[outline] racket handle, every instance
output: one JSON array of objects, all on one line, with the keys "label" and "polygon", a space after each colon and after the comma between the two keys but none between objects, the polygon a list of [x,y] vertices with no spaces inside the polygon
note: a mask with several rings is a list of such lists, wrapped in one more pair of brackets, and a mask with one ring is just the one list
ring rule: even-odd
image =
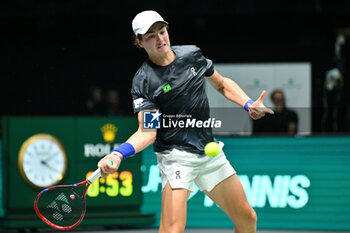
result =
[{"label": "racket handle", "polygon": [[90,175],[87,179],[88,183],[90,184],[94,182],[99,178],[101,177],[101,171],[99,167],[98,169],[97,169],[93,172],[94,173]]}]

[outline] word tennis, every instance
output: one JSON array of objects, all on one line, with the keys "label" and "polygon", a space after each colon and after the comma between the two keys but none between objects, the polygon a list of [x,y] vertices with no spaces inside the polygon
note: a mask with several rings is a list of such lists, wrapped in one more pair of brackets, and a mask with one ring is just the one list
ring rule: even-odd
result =
[{"label": "word tennis", "polygon": [[172,115],[163,115],[158,111],[143,111],[143,125],[144,129],[149,129],[172,128],[221,128],[223,122],[214,118],[208,118],[207,120],[203,120],[194,118],[190,115],[178,115],[180,114]]}]

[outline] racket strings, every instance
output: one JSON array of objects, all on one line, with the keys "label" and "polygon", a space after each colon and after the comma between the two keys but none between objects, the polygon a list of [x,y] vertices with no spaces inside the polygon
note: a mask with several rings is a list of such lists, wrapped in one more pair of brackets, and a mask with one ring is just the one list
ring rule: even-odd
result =
[{"label": "racket strings", "polygon": [[63,226],[70,226],[74,224],[79,220],[85,209],[85,205],[84,200],[81,195],[77,195],[78,193],[72,188],[61,188],[49,190],[43,193],[39,198],[37,204],[38,208],[40,212],[47,220],[56,225]]}]

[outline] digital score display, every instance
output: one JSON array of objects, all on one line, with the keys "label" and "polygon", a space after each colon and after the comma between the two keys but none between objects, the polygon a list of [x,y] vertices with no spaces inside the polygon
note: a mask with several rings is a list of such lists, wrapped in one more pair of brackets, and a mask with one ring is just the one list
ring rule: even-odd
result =
[{"label": "digital score display", "polygon": [[[90,197],[97,197],[100,195],[106,195],[109,197],[116,197],[119,195],[125,197],[130,197],[133,193],[134,188],[133,187],[133,176],[132,172],[128,171],[121,171],[120,173],[116,172],[112,174],[107,175],[106,177],[102,177],[97,180],[93,183],[90,186],[87,192],[87,196]],[[94,171],[90,171],[86,174],[86,178],[88,178],[93,172]]]},{"label": "digital score display", "polygon": [[[137,119],[131,118],[108,118],[108,122],[105,118],[78,118],[77,125],[77,130],[79,133],[77,139],[77,160],[78,164],[75,167],[81,175],[87,177],[95,170],[99,160],[109,153],[115,148],[128,139],[132,133],[136,131],[138,126]],[[132,157],[122,162],[117,172],[100,178],[91,184],[87,192],[87,202],[89,206],[99,207],[111,207],[106,211],[113,211],[113,207],[128,206],[128,210],[131,210],[131,207],[140,208],[142,202],[141,181],[142,183],[141,170],[141,156],[137,154]]]}]

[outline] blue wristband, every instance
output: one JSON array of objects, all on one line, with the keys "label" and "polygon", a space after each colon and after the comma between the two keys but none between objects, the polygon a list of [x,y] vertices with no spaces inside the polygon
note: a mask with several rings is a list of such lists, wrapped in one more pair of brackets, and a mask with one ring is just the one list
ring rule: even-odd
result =
[{"label": "blue wristband", "polygon": [[114,151],[116,151],[122,154],[123,156],[123,160],[124,160],[129,157],[133,155],[134,153],[135,155],[135,149],[132,144],[131,144],[127,142],[126,142],[122,144],[118,147],[113,150]]},{"label": "blue wristband", "polygon": [[249,100],[245,103],[244,108],[247,112],[249,112],[248,105],[248,104],[252,105],[254,102],[254,101],[250,99],[251,100]]}]

